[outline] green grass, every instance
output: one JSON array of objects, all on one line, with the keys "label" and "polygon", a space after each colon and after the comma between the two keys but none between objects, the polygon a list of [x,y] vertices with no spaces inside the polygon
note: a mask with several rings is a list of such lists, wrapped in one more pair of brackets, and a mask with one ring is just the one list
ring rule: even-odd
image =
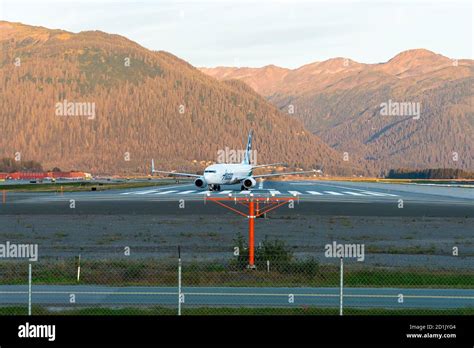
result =
[{"label": "green grass", "polygon": [[[277,308],[265,307],[259,308],[251,307],[247,308],[243,307],[210,307],[188,308],[183,307],[182,310],[182,315],[339,315],[339,308],[333,308],[300,307],[296,308]],[[32,315],[78,315],[82,316],[95,315],[115,316],[136,315],[177,315],[177,308],[153,307],[144,308],[142,307],[127,307],[117,308],[95,307],[88,308],[50,309],[39,306],[32,306]],[[446,309],[393,309],[373,308],[367,309],[347,308],[343,311],[345,315],[447,315],[474,315],[474,308]],[[27,315],[27,307],[16,307],[0,307],[0,315]]]},{"label": "green grass", "polygon": [[[367,246],[367,253],[374,254],[380,253],[385,254],[400,254],[423,255],[435,255],[437,251],[436,246],[432,244],[432,245],[425,247],[417,245],[413,246],[405,247],[389,247]],[[413,238],[405,238],[408,239],[414,239]]]},{"label": "green grass", "polygon": [[[294,261],[283,264],[272,263],[270,273],[265,266],[259,264],[257,270],[249,270],[239,265],[213,262],[184,262],[182,270],[183,283],[187,286],[238,286],[265,287],[269,286],[318,287],[339,287],[339,271],[337,266],[321,265],[313,261]],[[440,288],[474,288],[474,271],[431,270],[423,268],[393,269],[389,268],[345,265],[344,281],[345,287],[363,287]],[[144,259],[142,260],[105,260],[99,261],[85,260],[81,262],[81,284],[89,284],[121,286],[176,286],[177,278],[177,263]],[[33,263],[33,284],[77,284],[76,279],[77,264],[75,260],[71,259],[66,261],[57,261]],[[27,268],[24,263],[12,262],[0,263],[0,284],[25,284],[27,279]]]}]

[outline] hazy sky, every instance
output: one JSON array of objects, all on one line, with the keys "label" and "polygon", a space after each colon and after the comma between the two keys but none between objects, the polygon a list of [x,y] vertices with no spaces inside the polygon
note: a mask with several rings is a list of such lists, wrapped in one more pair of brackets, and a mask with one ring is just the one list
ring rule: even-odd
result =
[{"label": "hazy sky", "polygon": [[340,56],[367,63],[384,62],[401,51],[412,48],[426,48],[452,58],[473,58],[473,6],[471,0],[459,1],[414,0],[370,1],[272,1],[268,0],[252,1],[241,0],[175,1],[167,0],[143,1],[111,0],[107,1],[91,0],[46,0],[42,1],[0,0],[0,19],[78,32],[84,30],[100,30],[125,36],[150,49],[169,51],[196,66],[262,66],[270,64],[293,68],[312,62]]}]

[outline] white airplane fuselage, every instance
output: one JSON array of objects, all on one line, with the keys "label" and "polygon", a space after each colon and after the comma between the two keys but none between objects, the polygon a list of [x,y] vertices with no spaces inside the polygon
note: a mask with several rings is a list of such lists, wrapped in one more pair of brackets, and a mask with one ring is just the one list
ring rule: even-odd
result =
[{"label": "white airplane fuselage", "polygon": [[243,180],[252,176],[252,165],[246,164],[214,164],[205,168],[203,175],[204,181],[209,185],[231,185],[239,183],[243,181]]},{"label": "white airplane fuselage", "polygon": [[[214,164],[206,167],[202,175],[191,173],[174,172],[157,170],[154,169],[154,162],[152,158],[152,173],[158,173],[169,174],[177,176],[191,177],[195,178],[194,183],[198,188],[207,188],[212,191],[221,191],[221,185],[234,185],[239,183],[242,185],[240,189],[250,189],[256,186],[257,182],[256,179],[261,178],[272,177],[284,175],[296,175],[310,172],[298,172],[276,173],[257,175],[253,175],[253,169],[258,168],[271,166],[282,163],[276,163],[268,165],[252,165],[251,162],[252,140],[252,131],[249,132],[245,155],[241,163],[225,163]],[[314,169],[311,173],[315,173]]]}]

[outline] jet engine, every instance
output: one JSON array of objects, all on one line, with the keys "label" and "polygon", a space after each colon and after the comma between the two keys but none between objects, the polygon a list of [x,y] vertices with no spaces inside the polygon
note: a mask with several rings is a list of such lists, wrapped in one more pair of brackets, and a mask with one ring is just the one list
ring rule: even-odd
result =
[{"label": "jet engine", "polygon": [[256,184],[256,180],[254,178],[250,177],[248,178],[247,178],[242,182],[243,186],[247,189],[254,187]]},{"label": "jet engine", "polygon": [[194,184],[199,188],[203,188],[207,185],[206,182],[203,177],[197,177],[199,178],[195,179]]}]

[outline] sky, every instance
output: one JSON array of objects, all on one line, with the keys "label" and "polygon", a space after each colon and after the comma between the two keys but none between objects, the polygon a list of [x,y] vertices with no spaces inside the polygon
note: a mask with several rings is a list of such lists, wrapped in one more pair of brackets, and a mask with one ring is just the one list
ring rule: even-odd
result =
[{"label": "sky", "polygon": [[165,0],[134,1],[130,0],[0,0],[0,19],[15,22],[77,32],[85,30],[97,30],[123,35],[149,49],[168,51],[197,67],[232,66],[258,67],[272,64],[289,68],[294,68],[316,61],[337,57],[345,57],[364,63],[377,63],[386,61],[402,51],[415,48],[425,48],[452,58],[473,58],[473,2],[469,0],[438,1],[434,0],[394,0],[388,1],[310,0],[262,0],[258,1],[242,0],[183,0],[179,1]]}]

